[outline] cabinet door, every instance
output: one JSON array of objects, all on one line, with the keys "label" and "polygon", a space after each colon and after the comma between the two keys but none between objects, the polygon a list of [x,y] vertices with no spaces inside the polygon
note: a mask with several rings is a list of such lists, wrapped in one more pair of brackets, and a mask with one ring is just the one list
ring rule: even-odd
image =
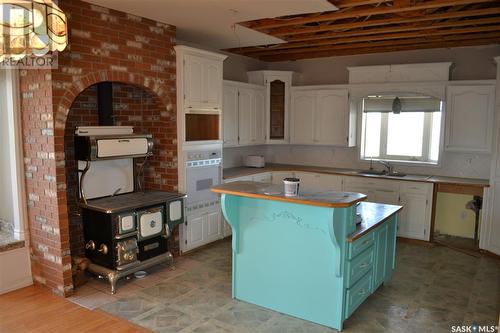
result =
[{"label": "cabinet door", "polygon": [[447,122],[446,149],[450,151],[471,152],[480,152],[491,153],[493,129],[494,109],[494,86],[449,86],[447,89],[446,112]]},{"label": "cabinet door", "polygon": [[314,144],[314,114],[316,106],[316,91],[296,91],[292,93],[291,132],[291,143],[298,144]]},{"label": "cabinet door", "polygon": [[253,130],[252,121],[253,111],[254,97],[254,93],[252,89],[240,88],[239,91],[239,99],[238,103],[239,115],[239,145],[248,145],[252,143]]},{"label": "cabinet door", "polygon": [[359,193],[367,195],[367,199],[364,201],[375,202],[375,192],[374,190],[367,187],[358,186],[354,185],[344,185],[344,191],[346,192]]},{"label": "cabinet door", "polygon": [[429,201],[426,194],[414,193],[401,193],[401,203],[403,207],[398,230],[398,235],[404,237],[416,239],[428,239],[427,231],[428,217],[428,207]]},{"label": "cabinet door", "polygon": [[324,191],[342,191],[343,178],[342,176],[334,175],[321,174],[320,176],[319,183],[319,188]]},{"label": "cabinet door", "polygon": [[235,87],[225,85],[223,91],[223,108],[222,112],[223,122],[223,134],[224,146],[234,146],[238,145],[238,89]]},{"label": "cabinet door", "polygon": [[388,204],[392,204],[395,205],[399,203],[399,191],[397,190],[383,189],[376,189],[374,192],[374,201],[378,203]]},{"label": "cabinet door", "polygon": [[348,89],[336,90],[321,90],[317,92],[316,106],[314,119],[315,123],[314,138],[314,142],[318,144],[322,144],[346,146],[348,142],[348,106]]},{"label": "cabinet door", "polygon": [[205,98],[204,97],[204,59],[201,57],[190,55],[186,55],[184,65],[184,103],[186,108],[198,108],[203,107]]},{"label": "cabinet door", "polygon": [[218,239],[221,238],[222,234],[221,225],[221,216],[220,211],[216,211],[208,213],[204,215],[205,239],[205,243],[207,243]]},{"label": "cabinet door", "polygon": [[220,60],[204,59],[204,65],[203,92],[203,102],[207,108],[216,109],[221,109],[222,87],[221,83],[223,79],[222,76],[222,63]]},{"label": "cabinet door", "polygon": [[261,144],[265,143],[266,138],[265,121],[265,95],[263,89],[254,89],[254,101],[252,107],[253,107],[252,118],[253,124],[252,122],[253,132],[252,138],[254,144]]},{"label": "cabinet door", "polygon": [[187,242],[186,246],[188,250],[200,246],[204,244],[204,228],[203,224],[204,216],[200,215],[201,216],[188,216],[187,221]]},{"label": "cabinet door", "polygon": [[270,173],[263,173],[254,175],[253,174],[252,181],[266,183],[271,183],[272,181],[272,174]]},{"label": "cabinet door", "polygon": [[300,188],[302,189],[306,189],[310,191],[320,191],[320,175],[316,173],[306,172],[295,172],[294,175],[295,177],[300,179]]}]

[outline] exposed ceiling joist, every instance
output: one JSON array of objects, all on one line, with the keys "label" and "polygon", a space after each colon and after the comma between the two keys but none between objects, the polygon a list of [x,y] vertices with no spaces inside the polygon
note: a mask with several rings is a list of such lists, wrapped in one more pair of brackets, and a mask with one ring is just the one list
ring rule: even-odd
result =
[{"label": "exposed ceiling joist", "polygon": [[320,15],[309,15],[302,17],[287,19],[265,19],[260,22],[251,22],[247,24],[243,23],[247,27],[254,29],[262,30],[287,26],[300,25],[304,24],[338,20],[350,18],[369,17],[377,15],[382,15],[414,11],[419,11],[436,8],[451,6],[455,6],[482,3],[494,3],[499,1],[497,0],[433,0],[423,2],[410,6],[388,6],[364,9],[366,8],[344,11],[337,11],[324,13]]},{"label": "exposed ceiling joist", "polygon": [[[327,45],[348,37],[358,38],[362,36],[367,40],[371,40],[401,38],[395,33],[406,32],[415,32],[415,36],[420,36],[422,31],[426,33],[439,35],[442,34],[458,34],[469,31],[462,29],[442,29],[445,28],[460,28],[470,26],[476,26],[478,31],[496,31],[500,30],[500,17],[490,17],[492,18],[466,20],[420,25],[399,26],[361,30],[351,30],[344,32],[336,32],[320,35],[309,36],[305,38],[289,39],[288,43],[278,44],[268,48],[264,47],[252,47],[245,50],[246,55],[252,55],[267,50],[282,50],[306,46]],[[233,52],[238,52],[238,48],[229,50]],[[401,35],[407,38],[411,34]],[[494,26],[477,27],[477,26],[492,25]]]},{"label": "exposed ceiling joist", "polygon": [[[290,35],[295,36],[301,34],[315,33],[319,32],[343,30],[361,28],[366,28],[376,26],[395,25],[432,21],[451,19],[475,17],[481,16],[498,15],[500,14],[500,7],[493,7],[491,8],[479,9],[475,10],[461,11],[457,12],[455,11],[429,15],[415,18],[407,18],[395,17],[379,19],[375,19],[364,21],[360,21],[345,23],[336,23],[331,25],[327,25],[312,27],[290,28],[278,29],[272,32],[272,36],[278,36],[290,40],[285,36]],[[289,38],[293,40],[294,36]]]},{"label": "exposed ceiling joist", "polygon": [[[310,51],[298,54],[294,54],[286,57],[282,55],[274,55],[260,58],[264,61],[273,62],[288,60],[293,60],[317,58],[324,57],[339,56],[356,55],[378,53],[403,51],[414,50],[438,48],[447,48],[456,47],[456,41],[440,42],[431,41],[433,42],[405,45],[387,45],[363,47],[340,50],[328,50],[319,52],[315,51]],[[460,46],[467,46],[488,45],[497,43],[499,39],[497,36],[493,38],[477,38],[460,40]]]},{"label": "exposed ceiling joist", "polygon": [[269,49],[257,50],[248,55],[261,57],[269,55],[290,55],[296,53],[301,53],[310,50],[314,47],[315,51],[349,48],[355,48],[365,42],[367,46],[370,44],[374,44],[378,42],[388,45],[400,45],[416,43],[428,41],[436,37],[440,37],[439,40],[448,41],[453,40],[468,39],[476,37],[481,38],[500,36],[500,30],[498,26],[493,27],[487,27],[456,29],[452,29],[444,31],[427,32],[424,36],[420,33],[416,32],[385,35],[347,38],[342,38],[330,41],[328,43],[311,45],[296,45],[295,48],[281,49]]},{"label": "exposed ceiling joist", "polygon": [[374,1],[368,0],[341,0],[332,2],[340,9],[335,12],[325,12],[271,19],[264,19],[242,24],[285,40],[286,43],[231,49],[227,51],[270,61],[303,59],[335,55],[380,52],[389,52],[395,50],[417,49],[439,47],[455,47],[471,45],[500,44],[500,0],[410,0]]}]

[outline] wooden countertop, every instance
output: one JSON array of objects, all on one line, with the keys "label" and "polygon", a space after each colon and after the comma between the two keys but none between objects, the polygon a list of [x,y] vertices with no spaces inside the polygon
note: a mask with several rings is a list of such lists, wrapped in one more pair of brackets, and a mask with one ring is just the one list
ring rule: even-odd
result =
[{"label": "wooden countertop", "polygon": [[404,207],[395,205],[384,204],[368,202],[362,202],[358,204],[357,213],[361,215],[362,221],[357,227],[355,232],[350,235],[347,239],[348,242],[352,242],[361,237],[384,222],[389,218],[400,211]]},{"label": "wooden countertop", "polygon": [[217,193],[235,195],[245,197],[294,203],[308,205],[334,208],[343,207],[348,207],[366,199],[366,195],[358,193],[340,192],[331,191],[325,192],[299,192],[299,196],[293,197],[284,196],[283,185],[277,185],[254,182],[241,181],[237,181],[213,187],[212,191]]},{"label": "wooden countertop", "polygon": [[223,179],[228,179],[252,175],[258,173],[278,171],[298,171],[340,175],[349,176],[374,178],[399,180],[404,181],[412,181],[433,183],[440,184],[451,184],[469,186],[489,187],[489,180],[485,179],[463,178],[455,177],[424,175],[408,175],[404,177],[400,177],[377,175],[365,175],[357,173],[361,170],[310,166],[279,164],[268,164],[263,168],[237,167],[224,169],[223,174]]}]

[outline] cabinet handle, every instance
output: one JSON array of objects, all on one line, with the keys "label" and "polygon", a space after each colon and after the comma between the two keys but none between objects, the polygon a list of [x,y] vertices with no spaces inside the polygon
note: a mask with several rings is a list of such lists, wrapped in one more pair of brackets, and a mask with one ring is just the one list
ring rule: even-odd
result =
[{"label": "cabinet handle", "polygon": [[367,292],[363,289],[359,291],[358,294],[359,296],[360,294],[360,296],[365,294]]},{"label": "cabinet handle", "polygon": [[365,242],[364,240],[362,244],[365,245],[371,242],[371,240],[365,240]]},{"label": "cabinet handle", "polygon": [[369,266],[369,263],[365,263],[367,262],[360,264],[359,266],[360,268],[364,268]]}]

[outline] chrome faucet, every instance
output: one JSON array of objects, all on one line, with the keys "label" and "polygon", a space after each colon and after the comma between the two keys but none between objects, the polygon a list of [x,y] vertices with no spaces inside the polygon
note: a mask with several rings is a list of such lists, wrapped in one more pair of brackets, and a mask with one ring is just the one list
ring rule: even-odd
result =
[{"label": "chrome faucet", "polygon": [[394,167],[388,162],[383,160],[379,160],[378,162],[383,165],[386,169],[386,173],[388,174],[392,174],[394,171]]}]

